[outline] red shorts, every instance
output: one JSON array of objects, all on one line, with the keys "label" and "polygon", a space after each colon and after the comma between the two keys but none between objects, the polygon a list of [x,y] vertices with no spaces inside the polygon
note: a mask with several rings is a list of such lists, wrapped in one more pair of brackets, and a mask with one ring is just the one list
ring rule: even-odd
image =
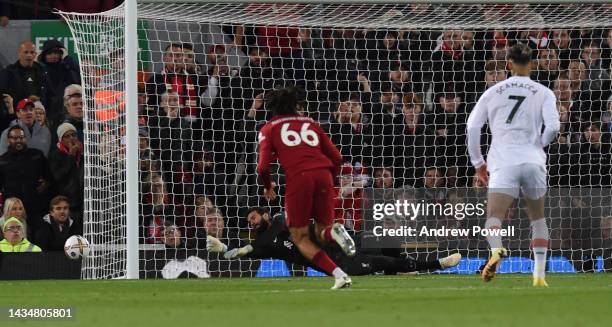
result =
[{"label": "red shorts", "polygon": [[285,206],[287,226],[298,228],[308,226],[312,217],[321,226],[328,226],[332,224],[334,213],[334,186],[332,174],[328,168],[300,172],[287,178],[285,197]]}]

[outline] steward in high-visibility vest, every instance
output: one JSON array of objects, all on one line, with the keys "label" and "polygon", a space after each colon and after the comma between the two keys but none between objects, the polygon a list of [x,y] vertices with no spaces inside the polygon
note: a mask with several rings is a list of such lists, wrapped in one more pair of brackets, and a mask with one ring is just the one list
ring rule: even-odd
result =
[{"label": "steward in high-visibility vest", "polygon": [[41,248],[30,242],[25,238],[24,233],[24,228],[23,224],[19,219],[14,217],[10,217],[10,218],[6,220],[2,227],[2,230],[4,238],[0,243],[0,252],[42,252]]}]

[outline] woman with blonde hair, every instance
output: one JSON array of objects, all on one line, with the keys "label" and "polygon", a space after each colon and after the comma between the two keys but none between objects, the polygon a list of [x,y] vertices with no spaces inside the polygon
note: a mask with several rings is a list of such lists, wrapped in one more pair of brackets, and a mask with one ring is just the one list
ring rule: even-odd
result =
[{"label": "woman with blonde hair", "polygon": [[27,217],[26,211],[22,201],[16,197],[11,197],[6,199],[3,206],[3,210],[2,215],[0,218],[0,226],[2,226],[8,218],[13,217],[17,218],[23,223],[24,227],[24,235],[27,231],[25,229]]}]

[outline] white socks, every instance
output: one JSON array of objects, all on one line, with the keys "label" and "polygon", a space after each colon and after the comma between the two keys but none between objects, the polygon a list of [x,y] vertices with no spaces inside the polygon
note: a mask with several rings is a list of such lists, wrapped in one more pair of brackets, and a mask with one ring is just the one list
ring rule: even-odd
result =
[{"label": "white socks", "polygon": [[333,272],[332,273],[335,279],[341,278],[347,276],[347,275],[341,268],[337,267],[333,270]]},{"label": "white socks", "polygon": [[[497,235],[487,235],[486,238],[490,246],[491,250],[492,250],[503,247],[502,246],[501,236],[498,233]],[[501,227],[502,223],[500,219],[495,217],[488,217],[485,223],[485,229],[501,229]]]},{"label": "white socks", "polygon": [[546,259],[549,237],[549,231],[547,227],[545,217],[531,222],[532,238],[532,249],[534,256],[535,263],[533,271],[533,278],[545,278]]}]

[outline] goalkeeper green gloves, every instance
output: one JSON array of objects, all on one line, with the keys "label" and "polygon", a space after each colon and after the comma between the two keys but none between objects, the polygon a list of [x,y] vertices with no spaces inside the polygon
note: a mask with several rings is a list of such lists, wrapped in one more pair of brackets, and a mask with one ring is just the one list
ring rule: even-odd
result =
[{"label": "goalkeeper green gloves", "polygon": [[224,258],[229,259],[233,259],[245,256],[246,255],[253,251],[253,247],[250,245],[246,245],[246,246],[239,248],[235,248],[224,253]]},{"label": "goalkeeper green gloves", "polygon": [[227,250],[227,246],[224,244],[218,239],[212,236],[208,235],[207,234],[206,243],[206,247],[207,251],[212,252],[216,252],[225,253]]}]

